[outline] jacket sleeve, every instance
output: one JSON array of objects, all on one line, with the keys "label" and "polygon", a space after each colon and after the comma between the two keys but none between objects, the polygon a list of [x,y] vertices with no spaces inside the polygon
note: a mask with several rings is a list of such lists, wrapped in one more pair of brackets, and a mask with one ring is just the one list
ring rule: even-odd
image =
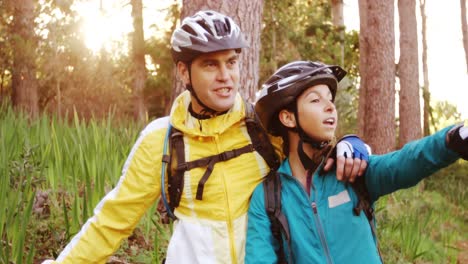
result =
[{"label": "jacket sleeve", "polygon": [[271,224],[265,209],[263,183],[260,183],[256,188],[252,196],[248,214],[248,223],[246,245],[245,264],[256,263],[254,264],[262,263],[277,263],[277,257],[275,251],[278,247],[278,243],[274,238],[271,231]]},{"label": "jacket sleeve", "polygon": [[445,140],[446,134],[451,127],[448,127],[432,135],[406,144],[402,149],[383,155],[374,155],[370,157],[368,168],[365,175],[368,188],[372,200],[375,201],[381,196],[385,195],[400,189],[412,187],[424,178],[449,165],[456,161],[460,157],[456,153],[446,147]]},{"label": "jacket sleeve", "polygon": [[164,139],[166,129],[147,131],[148,126],[141,134],[131,151],[123,167],[122,174],[116,187],[101,200],[94,210],[94,214],[82,227],[78,234],[68,243],[55,262],[50,260],[43,263],[104,263],[118,248],[122,240],[130,235],[142,216],[160,194],[160,173],[162,153],[162,143]]}]

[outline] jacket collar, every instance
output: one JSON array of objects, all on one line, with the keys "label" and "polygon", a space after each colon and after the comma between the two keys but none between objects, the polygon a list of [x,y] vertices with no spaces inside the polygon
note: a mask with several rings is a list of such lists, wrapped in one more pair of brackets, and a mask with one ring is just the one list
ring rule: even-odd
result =
[{"label": "jacket collar", "polygon": [[282,162],[279,168],[278,167],[278,172],[284,174],[291,176],[292,176],[292,172],[291,167],[289,161],[289,156],[282,161]]},{"label": "jacket collar", "polygon": [[239,93],[236,96],[233,107],[225,114],[204,120],[197,119],[189,113],[188,108],[191,101],[191,97],[190,92],[184,90],[175,100],[171,110],[170,119],[171,125],[184,133],[199,136],[212,136],[223,133],[235,124],[244,119],[245,115],[245,105]]}]

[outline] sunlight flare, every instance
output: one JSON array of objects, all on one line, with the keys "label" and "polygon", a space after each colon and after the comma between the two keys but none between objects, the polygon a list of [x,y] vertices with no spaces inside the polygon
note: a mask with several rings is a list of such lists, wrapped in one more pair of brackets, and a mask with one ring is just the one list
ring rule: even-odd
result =
[{"label": "sunlight flare", "polygon": [[127,37],[129,33],[133,31],[130,7],[119,1],[101,1],[96,1],[77,2],[75,5],[76,10],[82,20],[82,33],[84,36],[86,46],[95,53],[100,52],[102,48],[107,51],[111,51],[114,42],[119,42],[127,45]]}]

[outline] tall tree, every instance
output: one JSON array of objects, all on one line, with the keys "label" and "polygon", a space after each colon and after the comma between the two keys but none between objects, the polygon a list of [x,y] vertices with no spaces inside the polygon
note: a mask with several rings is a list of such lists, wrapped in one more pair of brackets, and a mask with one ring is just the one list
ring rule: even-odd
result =
[{"label": "tall tree", "polygon": [[145,86],[146,78],[145,55],[145,47],[143,25],[142,4],[142,0],[131,0],[132,10],[133,24],[134,30],[132,40],[132,66],[133,88],[133,111],[135,120],[141,121],[145,121],[146,117],[146,108],[145,108],[143,92]]},{"label": "tall tree", "polygon": [[[359,72],[362,74],[367,72],[367,61],[369,57],[367,53],[369,49],[367,46],[368,44],[366,41],[369,36],[368,29],[366,25],[367,21],[367,0],[361,0],[358,2],[359,6],[360,28],[359,35],[359,54],[360,52],[359,61]],[[366,91],[366,78],[361,78],[360,83],[359,95],[358,114],[357,116],[358,120],[358,131],[359,135],[363,136],[365,132],[365,120],[364,116],[366,107]]]},{"label": "tall tree", "polygon": [[343,6],[343,0],[332,0],[331,2],[332,14],[332,22],[335,27],[339,30],[340,39],[341,43],[340,56],[340,65],[344,66],[344,61],[345,51],[344,36],[345,32],[344,31],[345,27],[344,23]]},{"label": "tall tree", "polygon": [[[365,141],[369,143],[375,153],[384,153],[393,150],[395,146],[395,57],[394,53],[395,47],[394,24],[394,5],[393,1],[380,0],[359,0],[360,16],[360,27],[361,31],[360,42],[361,57],[365,56],[360,62],[361,87],[364,98],[360,98],[364,103],[364,107],[360,107],[358,110],[363,112],[358,115],[363,119],[360,123],[360,128],[364,133],[362,134]],[[361,64],[365,61],[365,66]]]},{"label": "tall tree", "polygon": [[11,91],[10,89],[11,85],[11,74],[12,54],[11,41],[9,41],[9,24],[8,19],[11,15],[12,9],[12,5],[8,2],[0,1],[0,65],[0,104],[2,104],[3,100],[9,99]]},{"label": "tall tree", "polygon": [[[259,79],[259,62],[260,40],[263,6],[263,0],[257,1],[242,0],[236,1],[230,1],[214,0],[210,1],[202,0],[183,0],[181,19],[193,14],[200,10],[214,10],[230,16],[240,27],[246,38],[249,48],[244,48],[240,56],[240,70],[241,74],[240,87],[240,92],[247,100],[254,101]],[[173,98],[184,90],[183,86],[180,82],[176,82],[173,94]]]},{"label": "tall tree", "polygon": [[400,81],[399,104],[399,118],[400,122],[399,131],[399,145],[400,147],[412,140],[420,138],[422,133],[421,128],[420,102],[419,87],[418,45],[415,0],[399,0],[398,3],[400,36],[400,55],[397,74]]},{"label": "tall tree", "polygon": [[430,97],[428,72],[427,55],[427,17],[425,11],[426,4],[426,0],[419,0],[420,4],[421,23],[422,47],[422,58],[423,78],[424,82],[423,87],[423,135],[427,137],[430,133],[430,119],[432,115],[432,110],[430,104]]},{"label": "tall tree", "polygon": [[36,75],[36,65],[35,67],[36,56],[37,40],[34,32],[35,24],[35,7],[36,1],[32,0],[18,0],[14,1],[13,22],[12,31],[14,44],[12,82],[12,101],[15,108],[26,112],[33,118],[37,116],[39,111],[38,104],[38,93]]},{"label": "tall tree", "polygon": [[462,27],[463,41],[464,48],[465,52],[465,56],[467,68],[467,74],[468,72],[468,32],[467,17],[466,0],[460,0],[461,20]]}]

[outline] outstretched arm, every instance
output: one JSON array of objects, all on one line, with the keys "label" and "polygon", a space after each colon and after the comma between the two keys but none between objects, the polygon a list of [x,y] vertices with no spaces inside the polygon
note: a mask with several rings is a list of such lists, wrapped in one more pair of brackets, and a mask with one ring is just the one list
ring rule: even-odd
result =
[{"label": "outstretched arm", "polygon": [[451,127],[442,130],[430,136],[406,144],[402,149],[383,155],[375,155],[370,157],[369,164],[365,177],[369,192],[373,201],[377,200],[379,197],[400,189],[412,187],[424,178],[429,176],[435,172],[455,162],[461,156],[457,153],[449,148],[446,141],[447,134]]}]

